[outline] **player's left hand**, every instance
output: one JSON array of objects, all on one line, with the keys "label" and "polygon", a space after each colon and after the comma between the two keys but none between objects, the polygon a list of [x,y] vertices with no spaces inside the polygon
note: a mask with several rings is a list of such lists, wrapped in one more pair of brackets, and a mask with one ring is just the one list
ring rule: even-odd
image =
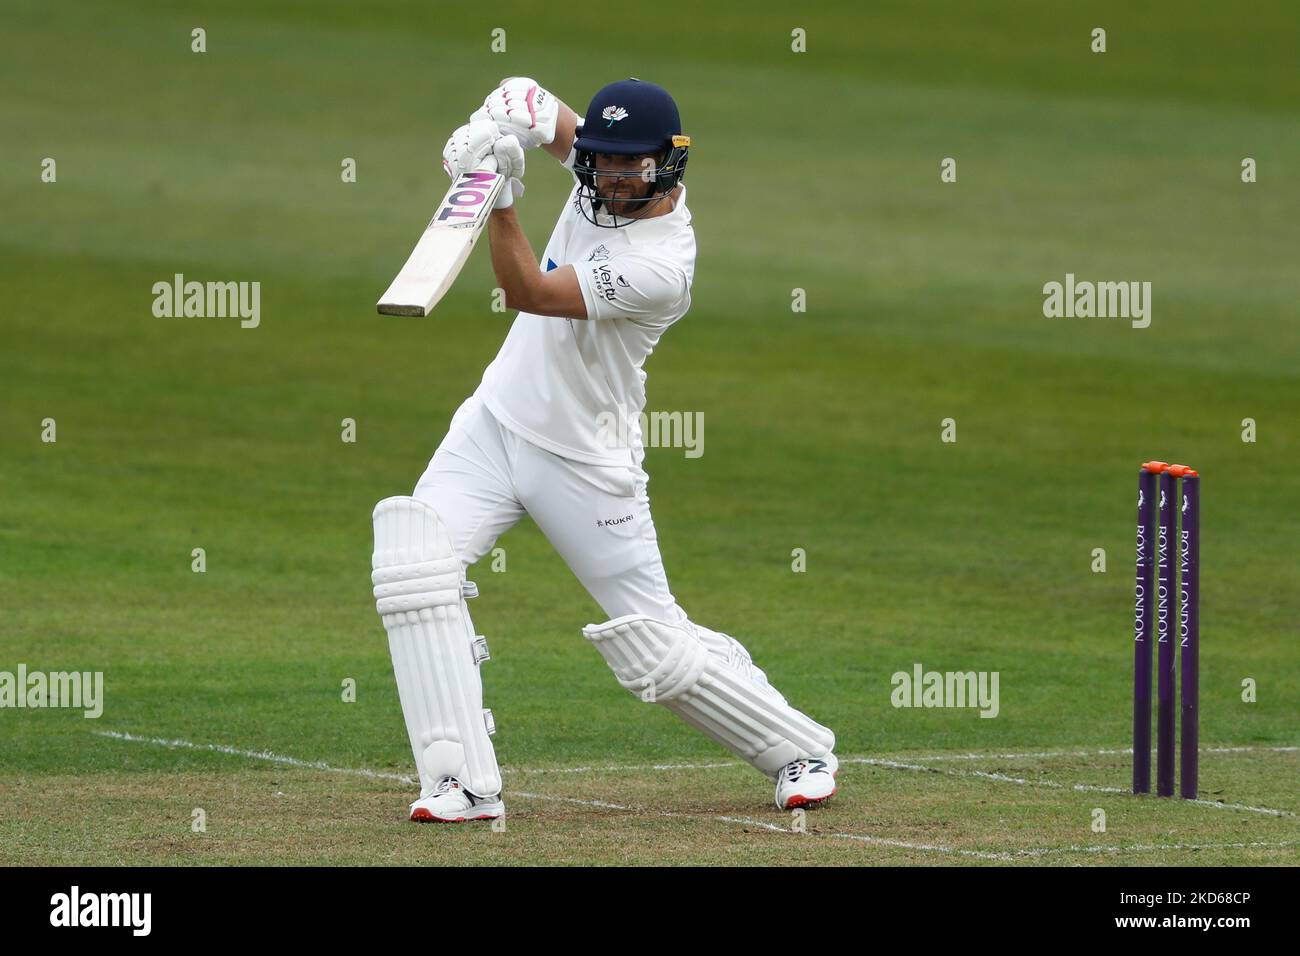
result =
[{"label": "player's left hand", "polygon": [[448,140],[443,150],[443,167],[454,183],[463,173],[490,167],[488,157],[492,157],[494,144],[502,137],[495,124],[488,122],[474,122],[462,126],[455,131]]}]

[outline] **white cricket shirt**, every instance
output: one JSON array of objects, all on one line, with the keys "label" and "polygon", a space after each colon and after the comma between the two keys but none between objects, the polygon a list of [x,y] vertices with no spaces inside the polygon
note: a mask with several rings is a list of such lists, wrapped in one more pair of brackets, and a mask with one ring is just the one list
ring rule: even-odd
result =
[{"label": "white cricket shirt", "polygon": [[644,455],[639,417],[646,404],[644,364],[665,330],[689,310],[696,246],[684,186],[673,211],[657,218],[634,221],[620,228],[600,228],[587,221],[579,211],[576,183],[542,256],[542,271],[573,264],[588,312],[586,321],[520,312],[475,393],[502,425],[529,441],[564,458],[594,465],[640,465]]}]

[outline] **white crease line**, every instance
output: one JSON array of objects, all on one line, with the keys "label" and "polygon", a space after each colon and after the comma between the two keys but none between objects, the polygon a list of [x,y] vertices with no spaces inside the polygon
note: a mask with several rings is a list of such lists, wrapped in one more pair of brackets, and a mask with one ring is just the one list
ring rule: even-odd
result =
[{"label": "white crease line", "polygon": [[[1071,846],[1055,848],[1034,848],[999,852],[970,850],[929,844],[918,844],[871,835],[847,833],[819,833],[818,836],[850,840],[891,847],[953,854],[990,860],[1009,861],[1017,857],[1035,857],[1060,853],[1117,854],[1127,852],[1142,852],[1184,850],[1196,851],[1222,849],[1277,848],[1300,845],[1299,841],[1222,843],[1218,844],[1159,844],[1107,846]],[[716,817],[715,819],[755,826],[773,831],[793,834],[797,832],[767,822],[735,817]]]},{"label": "white crease line", "polygon": [[505,774],[515,773],[528,774],[568,774],[632,771],[699,770],[725,768],[745,765],[739,761],[733,760],[713,763],[693,764],[686,763],[664,764],[558,767],[549,768],[545,767],[522,768],[504,767],[500,771]]},{"label": "white crease line", "polygon": [[[502,767],[502,773],[539,774],[568,774],[637,771],[704,770],[744,766],[742,761],[732,760],[706,763],[678,763],[561,767]],[[961,761],[1035,759],[1061,757],[1118,756],[1132,755],[1132,748],[1004,753],[977,753],[910,755],[895,755],[890,758],[902,761]],[[1264,747],[1241,746],[1237,747],[1200,747],[1200,753],[1238,753],[1261,752],[1288,753],[1300,751],[1300,747]],[[870,758],[850,756],[840,757],[841,764]]]},{"label": "white crease line", "polygon": [[[310,769],[415,785],[416,781],[407,776],[358,768],[335,767],[322,761],[307,761],[266,751],[245,750],[225,745],[196,743],[184,740],[142,736],[117,731],[93,731],[95,734],[117,740],[146,743],[176,749],[200,750],[270,762],[303,769]],[[539,794],[524,791],[506,790],[507,796],[571,804],[596,808],[655,814],[665,817],[701,819],[702,815],[665,811],[655,811],[610,802]],[[899,848],[1000,860],[1010,859],[1006,854],[988,853],[927,844],[915,844],[881,837],[836,833],[828,836]],[[796,832],[767,822],[726,816],[711,816],[717,821],[750,825],[776,832],[792,834]]]},{"label": "white crease line", "polygon": [[[1012,858],[1010,854],[1004,853],[969,850],[931,844],[919,844],[871,835],[843,833],[826,833],[816,832],[816,836],[849,840],[877,845],[914,850],[962,855],[984,859],[1006,861]],[[769,823],[745,818],[719,816],[713,818],[721,821],[750,825],[786,834],[801,835],[796,831]]]},{"label": "white crease line", "polygon": [[990,759],[998,760],[1035,759],[1061,757],[1078,757],[1104,755],[1119,755],[1133,752],[1130,750],[1110,749],[1008,753],[982,753],[978,752],[946,754],[896,755],[893,759],[908,761],[970,761]]},{"label": "white crease line", "polygon": [[511,790],[503,790],[505,796],[573,804],[590,807],[617,810],[634,811],[638,808],[612,803],[612,802],[538,794],[525,791]]},{"label": "white crease line", "polygon": [[[864,834],[818,832],[814,835],[903,849],[952,854],[983,859],[1007,861],[1019,856],[1035,856],[1067,852],[1110,853],[1159,850],[1281,847],[1294,845],[1300,841],[1240,843],[1197,845],[1188,844],[1144,845],[1113,847],[1102,846],[1024,849],[1008,852],[975,851],[932,844],[920,844]],[[307,761],[266,751],[245,750],[225,745],[200,744],[184,740],[141,736],[117,731],[92,731],[98,735],[118,740],[147,743],[172,748],[200,750],[276,763],[284,765],[415,785],[416,781],[408,776],[359,768],[339,768],[320,761]],[[667,811],[657,811],[609,802],[539,794],[513,790],[507,792],[509,796],[598,808],[657,814],[666,817],[701,819],[699,815]],[[764,821],[728,816],[711,816],[714,820],[753,826],[771,831],[795,835],[796,831]],[[886,765],[931,772],[953,773],[890,762]],[[878,762],[855,757],[853,762]],[[983,776],[1002,777],[997,775],[975,773]],[[1209,803],[1220,807],[1229,805]]]},{"label": "white crease line", "polygon": [[[276,754],[269,751],[256,751],[215,744],[201,744],[183,740],[141,736],[119,731],[92,731],[97,735],[123,740],[149,743],[174,748],[200,750],[269,761],[297,767],[349,773],[412,784],[418,782],[413,777],[362,769],[354,770],[333,767],[322,761],[308,761]],[[666,764],[591,766],[559,768],[502,768],[502,773],[560,774],[598,772],[711,769],[744,765],[738,761],[701,764]]]},{"label": "white crease line", "polygon": [[1280,841],[1278,842],[1248,842],[1209,844],[1163,844],[1104,846],[1072,846],[1056,848],[1029,849],[1016,851],[1016,856],[1039,856],[1056,853],[1068,853],[1072,852],[1095,853],[1145,852],[1175,850],[1192,850],[1196,851],[1220,849],[1277,848],[1300,845],[1300,841]]},{"label": "white crease line", "polygon": [[[212,752],[275,763],[302,769],[310,769],[418,786],[418,780],[406,775],[359,768],[336,767],[321,761],[308,761],[282,755],[265,750],[257,751],[216,744],[202,744],[184,740],[142,736],[117,731],[92,731],[97,735],[119,740],[147,743],[174,749],[186,749]],[[507,793],[514,796],[622,810],[631,808],[611,803],[537,794],[512,790]]]},{"label": "white crease line", "polygon": [[[225,745],[201,744],[180,740],[139,736],[117,731],[92,731],[98,735],[124,740],[150,743],[167,747],[200,750],[269,761],[289,766],[345,773],[376,779],[392,780],[415,786],[417,781],[409,776],[359,769],[337,768],[320,761],[307,761],[263,751],[243,750]],[[1037,781],[984,771],[945,770],[881,758],[843,757],[840,762],[881,766],[915,771],[981,778],[1020,785],[1072,790],[1076,792],[1127,794],[1128,789],[1080,784],[1068,785],[1050,781]],[[1187,802],[1209,807],[1239,810],[1277,816],[1295,816],[1291,811],[1199,799]],[[702,769],[738,765],[739,761],[721,764],[624,766],[616,769]],[[560,799],[519,791],[510,791],[522,797],[538,799]],[[578,772],[588,768],[570,768],[566,770],[541,772]]]},{"label": "white crease line", "polygon": [[206,751],[261,760],[294,767],[354,775],[415,785],[419,782],[409,776],[365,769],[338,768],[321,761],[307,761],[296,758],[279,755],[269,751],[246,750],[218,744],[201,744],[183,740],[141,736],[123,732],[98,730],[91,732],[97,735],[119,740],[148,743],[175,749],[186,749]]},{"label": "white crease line", "polygon": [[[974,770],[950,770],[879,758],[846,758],[841,759],[841,764],[853,763],[961,777],[972,777],[1027,786],[1034,786],[1053,789],[1113,794],[1130,794],[1129,790],[1123,788],[1076,784],[1070,785],[1048,780],[1031,780],[999,773]],[[1293,811],[1200,799],[1181,801],[1182,802],[1215,808],[1240,810],[1276,816],[1296,816]]]},{"label": "white crease line", "polygon": [[[961,760],[1010,759],[1032,759],[1062,757],[1114,756],[1131,755],[1133,751],[1130,747],[1087,750],[1029,752],[996,754],[975,752],[969,753],[917,755],[898,755],[892,758],[907,761],[938,761]],[[1234,753],[1267,752],[1286,753],[1300,751],[1300,747],[1289,746],[1271,747],[1238,746],[1234,747],[1201,747],[1199,753]]]},{"label": "white crease line", "polygon": [[[199,744],[183,740],[140,736],[127,733],[108,731],[94,731],[99,735],[120,740],[148,743],[166,747],[201,750],[266,761],[299,768],[362,776],[367,778],[389,780],[415,785],[415,781],[403,775],[360,769],[335,767],[322,761],[306,761],[266,751],[244,750],[224,745]],[[508,796],[572,804],[589,807],[637,812],[654,812],[661,816],[699,819],[698,815],[664,811],[651,811],[609,802],[538,794],[512,790],[507,792]],[[931,845],[907,843],[884,838],[835,833],[834,836],[903,848],[944,853],[955,853],[991,859],[1006,859],[1006,855],[990,854]],[[712,818],[723,822],[747,824],[783,833],[795,832],[766,822],[720,816]]]}]

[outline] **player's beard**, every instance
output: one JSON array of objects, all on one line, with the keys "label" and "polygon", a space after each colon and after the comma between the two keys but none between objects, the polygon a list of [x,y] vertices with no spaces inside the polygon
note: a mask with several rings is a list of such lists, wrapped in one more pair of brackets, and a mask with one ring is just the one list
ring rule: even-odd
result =
[{"label": "player's beard", "polygon": [[626,218],[636,218],[644,210],[653,203],[654,193],[652,184],[647,191],[642,192],[643,181],[638,178],[630,182],[626,180],[612,182],[608,191],[611,195],[599,195],[604,211],[617,217]]}]

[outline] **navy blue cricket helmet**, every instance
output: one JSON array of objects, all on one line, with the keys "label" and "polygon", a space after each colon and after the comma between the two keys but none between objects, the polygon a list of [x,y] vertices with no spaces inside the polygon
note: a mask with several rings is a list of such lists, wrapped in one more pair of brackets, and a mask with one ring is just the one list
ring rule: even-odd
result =
[{"label": "navy blue cricket helmet", "polygon": [[[597,92],[591,101],[575,144],[576,153],[574,171],[580,183],[580,199],[587,199],[593,214],[587,219],[598,224],[594,213],[599,210],[602,201],[596,194],[595,156],[599,153],[622,155],[654,154],[656,158],[653,196],[639,201],[645,203],[657,201],[667,195],[681,182],[688,157],[690,138],[682,134],[678,109],[671,95],[661,86],[634,78],[610,83]],[[587,214],[580,200],[580,209]]]}]

